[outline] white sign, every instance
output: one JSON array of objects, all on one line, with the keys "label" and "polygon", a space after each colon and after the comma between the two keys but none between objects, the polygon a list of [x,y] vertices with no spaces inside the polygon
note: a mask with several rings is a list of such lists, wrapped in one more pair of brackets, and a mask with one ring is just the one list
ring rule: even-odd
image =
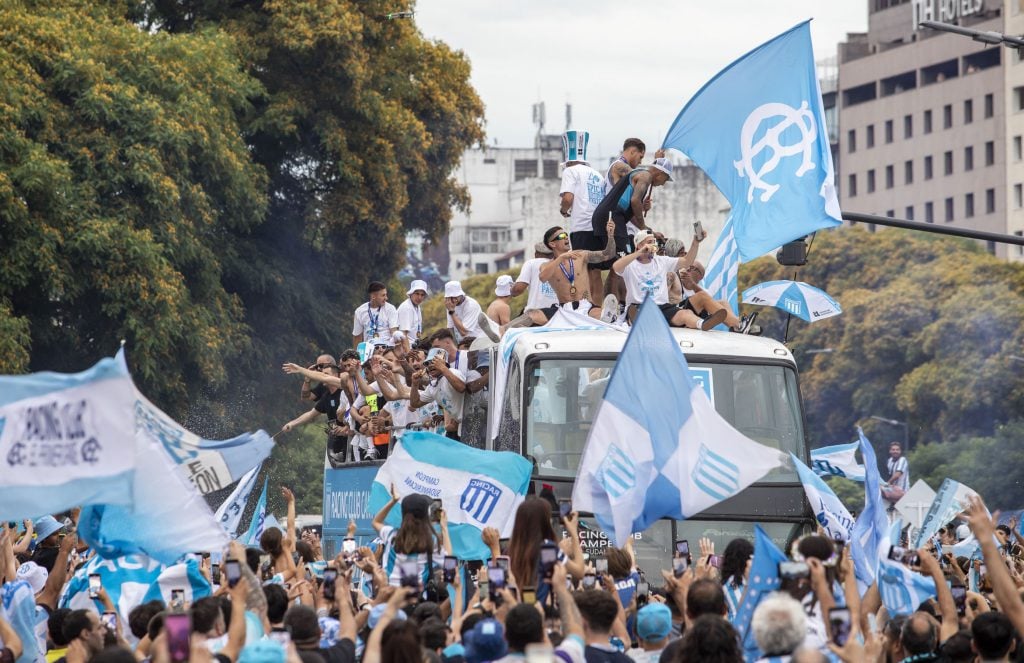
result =
[{"label": "white sign", "polygon": [[923,480],[919,479],[913,485],[895,505],[895,509],[900,513],[905,523],[909,524],[916,528],[920,528],[925,516],[936,496],[936,492]]},{"label": "white sign", "polygon": [[955,23],[958,19],[981,12],[984,6],[984,0],[912,0],[913,30],[917,31],[922,21],[936,21],[944,23]]}]

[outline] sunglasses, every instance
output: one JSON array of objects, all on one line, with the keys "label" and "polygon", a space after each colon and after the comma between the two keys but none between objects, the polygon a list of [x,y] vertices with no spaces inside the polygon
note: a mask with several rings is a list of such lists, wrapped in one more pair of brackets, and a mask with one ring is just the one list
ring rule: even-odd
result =
[{"label": "sunglasses", "polygon": [[552,241],[556,241],[565,240],[569,238],[569,236],[565,231],[554,236],[551,240]]},{"label": "sunglasses", "polygon": [[318,364],[316,365],[317,369],[322,370],[326,368],[336,368],[338,367],[334,364],[330,364],[324,363],[326,364]]}]

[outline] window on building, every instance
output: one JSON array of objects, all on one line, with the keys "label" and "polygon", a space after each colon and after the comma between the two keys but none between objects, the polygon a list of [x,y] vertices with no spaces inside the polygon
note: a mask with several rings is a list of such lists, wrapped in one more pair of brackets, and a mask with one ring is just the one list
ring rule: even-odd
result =
[{"label": "window on building", "polygon": [[852,129],[847,131],[847,143],[848,153],[852,153],[856,152],[856,130]]},{"label": "window on building", "polygon": [[888,218],[894,218],[895,216],[895,211],[893,210],[887,210],[885,214]]},{"label": "window on building", "polygon": [[1024,208],[1024,185],[1018,183],[1013,185],[1013,194],[1014,208],[1019,209]]},{"label": "window on building", "polygon": [[925,222],[930,223],[934,223],[934,208],[933,203],[930,201],[925,203]]},{"label": "window on building", "polygon": [[907,160],[904,164],[904,183],[908,185],[913,183],[913,160]]},{"label": "window on building", "polygon": [[995,150],[994,141],[989,141],[985,143],[985,165],[990,166],[994,165],[995,161]]},{"label": "window on building", "polygon": [[973,122],[973,99],[968,99],[964,101],[964,123],[969,124]]},{"label": "window on building", "polygon": [[996,243],[992,240],[988,240],[986,243],[986,250],[992,255],[996,255]]},{"label": "window on building", "polygon": [[973,146],[968,146],[964,148],[964,170],[969,171],[973,170],[974,166],[973,150]]},{"label": "window on building", "polygon": [[875,190],[876,181],[875,180],[875,169],[871,169],[867,171],[867,193],[873,193]]},{"label": "window on building", "polygon": [[984,95],[984,116],[986,119],[994,117],[994,95],[991,93]]},{"label": "window on building", "polygon": [[1013,93],[1013,107],[1015,112],[1024,111],[1024,86],[1019,86],[1014,88]]},{"label": "window on building", "polygon": [[975,213],[974,208],[974,193],[967,193],[965,196],[965,218],[973,218]]},{"label": "window on building", "polygon": [[[1016,245],[1016,251],[1018,256],[1024,256],[1024,245]],[[1014,235],[1018,237],[1024,237],[1024,231],[1014,231]]]},{"label": "window on building", "polygon": [[996,202],[995,189],[986,189],[986,213],[989,214],[995,213],[996,209]]},{"label": "window on building", "polygon": [[1021,161],[1024,156],[1024,142],[1022,142],[1022,136],[1018,135],[1013,137],[1013,158],[1015,162]]},{"label": "window on building", "polygon": [[892,120],[886,120],[885,125],[885,141],[887,144],[893,142],[894,138],[894,125]]},{"label": "window on building", "polygon": [[907,139],[912,138],[913,134],[913,115],[905,115],[903,119],[903,128],[904,138]]},{"label": "window on building", "polygon": [[944,175],[951,175],[953,172],[953,155],[952,151],[946,151],[944,154]]},{"label": "window on building", "polygon": [[894,187],[894,165],[887,165],[885,169],[885,185],[888,190]]},{"label": "window on building", "polygon": [[514,180],[519,181],[531,177],[537,177],[538,173],[537,164],[537,159],[516,159],[514,162]]},{"label": "window on building", "polygon": [[954,219],[954,200],[951,196],[945,199],[945,222],[952,222]]},{"label": "window on building", "polygon": [[873,124],[869,124],[866,129],[866,148],[870,149],[874,147],[875,143],[875,128]]},{"label": "window on building", "polygon": [[952,127],[953,123],[953,113],[951,104],[946,104],[943,109],[943,128],[948,129]]},{"label": "window on building", "polygon": [[543,179],[559,179],[559,162],[556,160],[543,160]]},{"label": "window on building", "polygon": [[914,220],[914,208],[912,205],[906,207],[904,217],[908,220]]},{"label": "window on building", "polygon": [[930,155],[924,157],[924,179],[929,180],[933,178],[933,157]]},{"label": "window on building", "polygon": [[857,179],[856,174],[849,174],[848,177],[847,197],[856,197],[857,193]]},{"label": "window on building", "polygon": [[923,133],[928,134],[932,133],[932,112],[930,109],[924,111],[923,120]]}]

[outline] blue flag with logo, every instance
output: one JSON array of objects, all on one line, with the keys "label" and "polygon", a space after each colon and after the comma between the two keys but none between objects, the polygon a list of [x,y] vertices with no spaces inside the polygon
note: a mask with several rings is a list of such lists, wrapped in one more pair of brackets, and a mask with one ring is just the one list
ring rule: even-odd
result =
[{"label": "blue flag with logo", "polygon": [[[379,470],[371,487],[368,510],[373,515],[389,502],[391,485],[400,498],[416,493],[440,500],[446,513],[454,554],[462,559],[488,559],[491,553],[480,537],[484,527],[495,527],[503,538],[510,537],[516,511],[525,498],[532,470],[531,462],[518,453],[477,450],[455,440],[429,432],[418,431],[406,433]],[[401,522],[401,505],[393,507],[385,523],[397,528]]]},{"label": "blue flag with logo", "polygon": [[745,437],[717,413],[703,389],[696,387],[684,356],[657,304],[648,297],[643,303],[615,366],[588,437],[573,492],[573,503],[578,510],[592,512],[604,531],[622,548],[631,534],[642,531],[659,518],[687,519],[735,495],[785,462],[780,451]]},{"label": "blue flag with logo", "polygon": [[791,458],[799,476],[809,502],[818,524],[830,539],[840,539],[845,542],[849,541],[854,523],[854,519],[838,497],[829,486],[797,457],[791,453]]},{"label": "blue flag with logo", "polygon": [[741,638],[746,661],[754,661],[761,657],[761,653],[756,643],[751,625],[751,621],[755,610],[763,598],[779,589],[781,582],[778,572],[778,564],[789,560],[760,526],[755,524],[755,533],[754,550],[746,589],[734,619],[733,624]]},{"label": "blue flag with logo", "polygon": [[266,522],[267,494],[269,478],[266,478],[251,521],[248,529],[242,540],[248,545],[253,546],[258,546],[260,538],[265,529]]},{"label": "blue flag with logo", "polygon": [[[733,231],[733,222],[731,214],[720,234],[713,251],[707,262],[707,270],[701,283],[710,296],[717,301],[724,301],[728,302],[734,314],[739,315],[738,300],[738,268],[740,261],[739,253]],[[727,331],[725,324],[717,326],[717,330]]]},{"label": "blue flag with logo", "polygon": [[883,541],[878,552],[879,560],[877,578],[879,592],[882,601],[891,616],[906,616],[917,610],[918,606],[926,600],[935,597],[937,592],[934,580],[912,570],[907,565],[888,559],[888,553],[890,545],[901,545],[902,519],[897,519],[890,527],[890,531]]},{"label": "blue flag with logo", "polygon": [[880,478],[875,454],[872,445],[858,426],[859,443],[865,466],[865,505],[855,522],[851,544],[851,552],[859,591],[862,595],[875,580],[879,562],[879,551],[888,537],[889,525],[885,505],[880,494]]},{"label": "blue flag with logo", "polygon": [[857,463],[855,455],[860,446],[860,442],[856,441],[848,444],[834,445],[812,449],[810,455],[813,470],[820,476],[838,476],[860,482],[864,482],[864,466]]},{"label": "blue flag with logo", "polygon": [[821,229],[841,225],[841,215],[834,181],[835,177],[819,84],[817,79],[808,21],[800,24],[739,58],[709,81],[684,107],[668,130],[663,146],[682,151],[705,171],[731,203],[735,237],[741,258],[745,263],[785,243]]}]

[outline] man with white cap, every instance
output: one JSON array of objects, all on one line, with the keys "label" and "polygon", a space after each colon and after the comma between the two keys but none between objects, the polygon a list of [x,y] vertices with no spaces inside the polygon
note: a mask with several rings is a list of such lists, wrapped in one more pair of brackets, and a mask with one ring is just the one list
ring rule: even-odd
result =
[{"label": "man with white cap", "polygon": [[[585,131],[567,131],[562,135],[563,149],[566,161],[561,180],[560,194],[560,214],[568,220],[571,245],[576,249],[593,249],[593,230],[591,223],[594,210],[604,197],[604,181],[601,175],[589,165],[586,154],[590,134]],[[600,272],[590,271],[589,276],[591,281],[590,290],[596,298],[601,291]],[[595,250],[604,249],[603,244]]]},{"label": "man with white cap", "polygon": [[444,301],[447,312],[447,327],[453,330],[460,342],[462,338],[471,337],[479,337],[485,334],[480,327],[478,318],[482,310],[478,302],[465,294],[459,281],[450,281],[445,284]]},{"label": "man with white cap", "polygon": [[422,280],[412,280],[407,295],[407,299],[400,304],[397,310],[398,318],[398,330],[401,336],[397,335],[395,340],[402,340],[402,336],[408,340],[407,349],[416,342],[422,333],[422,313],[420,307],[423,301],[430,295],[426,282]]},{"label": "man with white cap", "polygon": [[507,325],[511,319],[511,311],[510,302],[512,295],[512,288],[513,280],[511,276],[507,275],[500,275],[496,281],[495,294],[496,298],[489,305],[486,314],[489,319],[499,325]]}]

